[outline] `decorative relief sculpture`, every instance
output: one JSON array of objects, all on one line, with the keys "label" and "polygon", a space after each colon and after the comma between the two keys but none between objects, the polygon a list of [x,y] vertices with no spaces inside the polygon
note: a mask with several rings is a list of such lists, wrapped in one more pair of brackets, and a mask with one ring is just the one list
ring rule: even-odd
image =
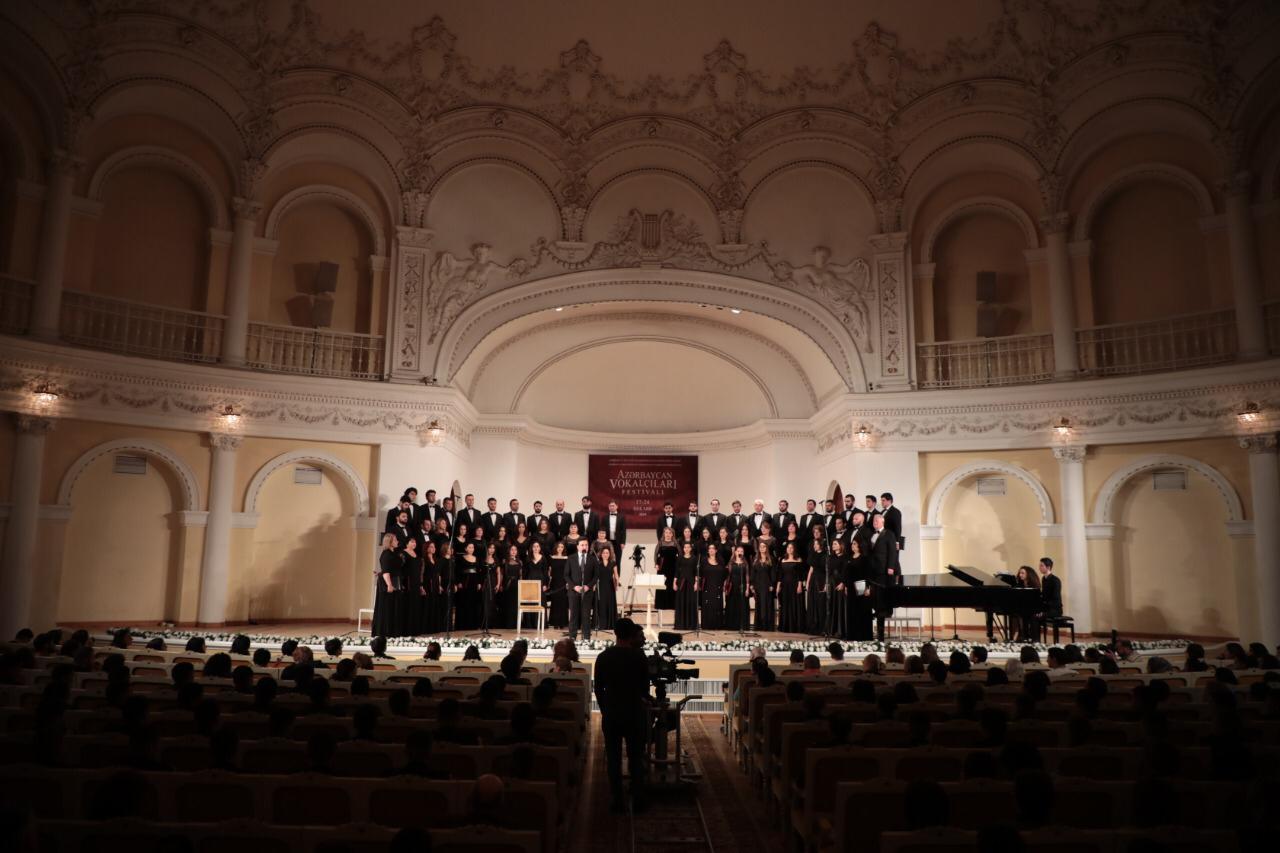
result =
[{"label": "decorative relief sculpture", "polygon": [[779,283],[795,287],[806,287],[812,291],[819,301],[831,308],[840,318],[842,323],[853,332],[861,350],[868,353],[874,351],[869,338],[870,318],[867,302],[876,298],[871,282],[870,267],[864,259],[856,258],[846,264],[831,263],[831,250],[819,245],[813,249],[813,263],[796,267],[784,260],[771,264],[774,276]]},{"label": "decorative relief sculpture", "polygon": [[457,316],[460,312],[484,290],[495,273],[504,274],[512,280],[528,272],[529,263],[520,257],[505,266],[490,259],[491,246],[483,242],[472,245],[470,258],[459,258],[446,251],[440,253],[430,268],[426,300],[430,318],[428,343],[434,343],[438,336]]}]

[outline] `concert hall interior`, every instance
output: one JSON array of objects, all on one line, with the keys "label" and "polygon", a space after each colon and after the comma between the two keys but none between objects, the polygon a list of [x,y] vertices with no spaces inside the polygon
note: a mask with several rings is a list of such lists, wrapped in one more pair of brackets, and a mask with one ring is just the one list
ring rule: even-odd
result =
[{"label": "concert hall interior", "polygon": [[[1280,749],[1280,4],[1263,0],[917,0],[383,1],[299,0],[11,0],[0,4],[0,845],[1,849],[336,850],[578,851],[688,849],[1222,851],[1258,844],[1278,818],[1262,806]],[[644,729],[624,792],[612,756]]]}]

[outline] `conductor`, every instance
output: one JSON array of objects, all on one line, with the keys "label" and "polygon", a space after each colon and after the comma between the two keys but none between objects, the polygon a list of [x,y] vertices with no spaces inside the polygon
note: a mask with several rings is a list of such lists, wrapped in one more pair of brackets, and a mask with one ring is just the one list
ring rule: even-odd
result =
[{"label": "conductor", "polygon": [[595,662],[594,689],[601,713],[608,775],[611,789],[611,810],[615,812],[625,811],[622,771],[622,748],[625,741],[631,782],[632,805],[638,810],[643,808],[646,773],[645,741],[648,728],[649,678],[648,663],[643,651],[645,639],[643,628],[628,618],[621,618],[614,623],[615,644],[600,653]]}]

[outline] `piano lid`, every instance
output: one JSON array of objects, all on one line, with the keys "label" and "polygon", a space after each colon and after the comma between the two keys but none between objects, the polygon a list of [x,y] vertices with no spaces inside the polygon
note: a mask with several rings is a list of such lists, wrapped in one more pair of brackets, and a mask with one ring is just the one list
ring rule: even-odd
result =
[{"label": "piano lid", "polygon": [[934,573],[926,574],[906,574],[902,576],[904,586],[917,587],[965,587],[970,586],[951,574]]},{"label": "piano lid", "polygon": [[984,586],[988,585],[999,586],[1004,585],[992,575],[977,568],[967,566],[963,567],[948,564],[946,569],[954,576],[963,582],[975,586]]}]

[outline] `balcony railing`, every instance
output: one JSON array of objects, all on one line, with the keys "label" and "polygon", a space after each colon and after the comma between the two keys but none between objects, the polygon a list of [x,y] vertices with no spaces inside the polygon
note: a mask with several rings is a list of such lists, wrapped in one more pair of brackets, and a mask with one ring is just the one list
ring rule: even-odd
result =
[{"label": "balcony railing", "polygon": [[66,289],[63,298],[60,332],[62,339],[69,343],[126,354],[188,362],[217,362],[221,351],[224,317],[208,313],[162,307]]},{"label": "balcony railing", "polygon": [[1080,368],[1083,373],[1095,375],[1137,374],[1181,369],[1225,363],[1234,359],[1237,347],[1234,311],[1228,309],[1150,321],[1102,326],[1076,330]]},{"label": "balcony railing", "polygon": [[1280,355],[1280,300],[1265,303],[1263,307],[1268,349],[1271,355]]},{"label": "balcony railing", "polygon": [[319,330],[255,323],[249,323],[246,365],[261,370],[334,377],[379,380],[383,378],[384,354],[384,338],[380,336]]},{"label": "balcony railing", "polygon": [[919,387],[923,389],[985,387],[1042,382],[1052,378],[1054,369],[1052,338],[1045,333],[992,338],[917,344],[917,373]]},{"label": "balcony railing", "polygon": [[33,287],[33,282],[9,276],[0,276],[0,333],[9,334],[25,334],[28,328]]}]

